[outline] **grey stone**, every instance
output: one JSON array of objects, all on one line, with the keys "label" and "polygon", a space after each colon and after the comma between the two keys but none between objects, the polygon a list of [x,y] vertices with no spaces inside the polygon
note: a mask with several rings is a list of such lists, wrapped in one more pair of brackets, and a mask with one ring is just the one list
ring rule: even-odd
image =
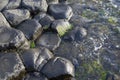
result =
[{"label": "grey stone", "polygon": [[12,26],[15,26],[19,24],[26,19],[28,19],[30,16],[30,12],[28,10],[24,9],[15,9],[11,10],[7,10],[3,11],[3,13],[6,18]]},{"label": "grey stone", "polygon": [[9,0],[0,0],[0,12],[3,8],[4,10],[4,7],[8,4]]},{"label": "grey stone", "polygon": [[47,7],[48,7],[46,0],[22,0],[22,6],[28,9],[35,11],[37,10],[42,11],[47,11]]},{"label": "grey stone", "polygon": [[47,3],[50,4],[55,4],[59,3],[59,0],[47,0]]},{"label": "grey stone", "polygon": [[5,9],[14,9],[19,7],[21,3],[21,0],[9,0],[8,4],[5,6]]},{"label": "grey stone", "polygon": [[60,3],[58,4],[53,4],[49,5],[48,12],[48,13],[56,19],[68,19],[69,20],[72,16],[73,14],[72,9],[69,5]]},{"label": "grey stone", "polygon": [[63,36],[68,30],[72,28],[72,25],[66,20],[56,20],[52,23],[51,28],[57,31],[60,36]]},{"label": "grey stone", "polygon": [[38,20],[41,25],[42,25],[43,29],[47,29],[51,27],[50,26],[54,19],[50,16],[44,13],[40,13],[33,18],[37,20]]},{"label": "grey stone", "polygon": [[61,41],[61,40],[58,35],[51,32],[47,32],[45,33],[39,37],[36,41],[36,46],[43,46],[51,50],[55,50],[58,46],[59,48],[59,45]]},{"label": "grey stone", "polygon": [[26,50],[21,53],[21,57],[25,66],[27,71],[40,71],[43,66],[47,63],[47,61],[53,57],[53,55],[48,49],[44,48],[33,48],[35,49],[30,49]]},{"label": "grey stone", "polygon": [[[19,77],[18,79],[19,75],[22,75],[20,74],[24,75],[25,69],[25,68],[18,54],[16,53],[2,53],[1,51],[0,56],[0,80],[11,80],[9,79],[13,80],[15,77],[15,80],[21,79]],[[22,76],[21,77],[22,79]]]},{"label": "grey stone", "polygon": [[48,80],[45,76],[40,74],[41,73],[33,72],[35,73],[31,73],[27,74],[23,80]]},{"label": "grey stone", "polygon": [[25,38],[24,34],[20,31],[12,28],[2,27],[0,27],[0,50],[13,49],[19,48],[23,43],[25,43],[26,38]]},{"label": "grey stone", "polygon": [[[62,75],[68,75],[69,77],[73,77],[74,75],[74,67],[72,63],[68,60],[64,58],[58,57],[54,57],[56,58],[53,58],[45,65],[41,71],[41,72],[49,78],[53,78],[58,77]],[[62,80],[62,79],[61,78],[61,80]]]},{"label": "grey stone", "polygon": [[10,26],[3,14],[0,12],[0,27],[3,26],[10,27]]},{"label": "grey stone", "polygon": [[39,25],[39,22],[33,19],[32,20],[28,19],[29,20],[26,20],[19,25],[18,24],[17,29],[21,30],[24,34],[28,40],[35,40],[42,32],[42,27],[40,23]]}]

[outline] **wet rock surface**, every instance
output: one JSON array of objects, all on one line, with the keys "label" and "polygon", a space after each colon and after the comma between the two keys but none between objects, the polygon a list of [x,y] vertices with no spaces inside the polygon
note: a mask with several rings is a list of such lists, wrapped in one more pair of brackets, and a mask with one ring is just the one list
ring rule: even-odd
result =
[{"label": "wet rock surface", "polygon": [[40,35],[42,36],[38,38],[36,42],[36,46],[43,46],[51,50],[55,50],[58,46],[59,48],[59,45],[61,41],[60,37],[56,34],[50,32],[46,32],[48,33],[44,33],[43,35]]},{"label": "wet rock surface", "polygon": [[4,27],[0,27],[0,51],[8,49],[14,49],[15,47],[15,49],[20,47],[25,41],[25,37],[23,33],[20,31],[15,29]]},{"label": "wet rock surface", "polygon": [[26,19],[28,19],[30,16],[30,12],[28,10],[22,9],[15,9],[11,10],[7,10],[3,11],[3,13],[4,15],[11,25],[16,26],[17,25]]},{"label": "wet rock surface", "polygon": [[[14,52],[8,53],[2,53],[1,51],[0,56],[0,62],[1,60],[0,65],[0,80],[8,80],[9,79],[10,80],[16,78],[17,80],[20,79],[16,77],[20,77],[18,76],[24,73],[22,72],[25,72],[25,68],[18,54]],[[22,80],[22,77],[21,78]]]},{"label": "wet rock surface", "polygon": [[22,6],[23,6],[28,9],[35,11],[35,10],[46,11],[47,11],[47,7],[48,7],[46,0],[22,0]]},{"label": "wet rock surface", "polygon": [[[61,4],[63,3],[59,4],[61,3],[57,4],[53,4],[49,5],[48,12],[48,13],[56,19],[68,19],[69,20],[70,19],[72,15],[72,11],[71,7],[65,4]],[[58,17],[58,15],[59,15],[59,16]]]},{"label": "wet rock surface", "polygon": [[17,25],[17,29],[18,29],[23,32],[27,39],[30,40],[35,40],[42,32],[42,28],[41,24],[39,24],[36,20],[32,19],[34,20],[27,19],[29,20],[26,20],[23,22],[18,26]]},{"label": "wet rock surface", "polygon": [[[49,78],[53,78],[58,77],[63,75],[65,77],[64,75],[69,76],[69,77],[74,76],[74,67],[72,63],[66,59],[64,58],[58,57],[54,57],[56,58],[51,59],[44,67],[41,72],[47,76]],[[64,79],[64,78],[63,77],[63,79]]]},{"label": "wet rock surface", "polygon": [[[120,80],[120,39],[120,5],[119,7],[120,1],[118,0],[1,0],[0,3],[0,80]],[[75,72],[74,70],[75,67]]]}]

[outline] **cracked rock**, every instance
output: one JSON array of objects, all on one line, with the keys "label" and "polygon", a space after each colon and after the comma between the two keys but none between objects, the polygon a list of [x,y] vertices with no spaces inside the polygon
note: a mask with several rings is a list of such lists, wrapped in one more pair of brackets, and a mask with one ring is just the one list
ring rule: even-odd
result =
[{"label": "cracked rock", "polygon": [[0,0],[0,12],[3,8],[4,10],[4,7],[8,4],[9,0]]}]

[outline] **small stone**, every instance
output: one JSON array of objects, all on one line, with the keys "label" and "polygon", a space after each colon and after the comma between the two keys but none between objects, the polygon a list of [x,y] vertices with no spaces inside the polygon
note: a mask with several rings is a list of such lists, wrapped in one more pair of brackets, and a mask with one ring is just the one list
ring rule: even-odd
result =
[{"label": "small stone", "polygon": [[36,46],[43,46],[51,50],[55,50],[58,46],[59,48],[59,45],[61,41],[61,40],[58,36],[58,35],[51,32],[47,32],[45,33],[38,38],[36,42]]},{"label": "small stone", "polygon": [[7,26],[5,27],[10,27],[10,26],[3,14],[0,12],[0,27]]},{"label": "small stone", "polygon": [[44,75],[46,75],[49,79],[54,78],[55,78],[59,77],[60,79],[59,75],[60,76],[65,77],[61,79],[62,80],[64,79],[67,74],[69,77],[74,77],[74,67],[72,63],[68,60],[64,58],[58,57],[54,57],[56,58],[53,58],[50,60],[49,61],[43,68],[41,71]]},{"label": "small stone", "polygon": [[11,10],[7,10],[3,11],[3,13],[6,18],[12,26],[15,26],[19,24],[26,19],[28,19],[30,16],[30,12],[28,10],[24,9],[15,9]]},{"label": "small stone", "polygon": [[14,9],[19,7],[21,2],[21,0],[9,0],[8,4],[5,6],[5,9]]},{"label": "small stone", "polygon": [[45,76],[40,74],[41,73],[33,72],[35,73],[31,73],[27,74],[23,80],[48,80]]},{"label": "small stone", "polygon": [[42,12],[47,11],[47,7],[48,7],[46,0],[22,0],[22,6],[33,11],[39,10],[40,11],[44,11]]},{"label": "small stone", "polygon": [[58,3],[60,4],[53,4],[49,5],[48,12],[48,13],[56,19],[65,19],[69,20],[72,16],[73,14],[72,9],[69,5],[65,4],[64,4]]},{"label": "small stone", "polygon": [[43,29],[47,29],[51,27],[50,26],[54,19],[50,16],[44,13],[40,13],[34,17],[35,20],[36,18],[37,22],[38,20],[41,25],[42,25]]},{"label": "small stone", "polygon": [[21,31],[11,28],[5,27],[0,27],[0,52],[2,50],[11,49],[15,49],[20,47],[21,45],[22,47],[23,42],[24,44],[26,39],[24,35]]},{"label": "small stone", "polygon": [[17,29],[21,30],[24,34],[28,40],[35,40],[42,32],[42,27],[40,23],[39,25],[39,22],[33,19],[32,20],[28,19],[29,20],[26,20],[19,25],[18,25]]},{"label": "small stone", "polygon": [[0,11],[4,9],[4,7],[8,4],[9,0],[0,0]]},{"label": "small stone", "polygon": [[[0,65],[0,80],[10,80],[8,79],[15,80],[19,80],[20,78],[19,79],[16,77],[20,77],[18,76],[22,74],[23,76],[24,74],[23,73],[25,72],[25,68],[18,54],[16,53],[0,53],[0,62],[1,60]],[[21,78],[23,77],[22,75]]]},{"label": "small stone", "polygon": [[63,36],[68,30],[72,28],[72,25],[66,20],[56,20],[52,23],[51,28],[57,31],[60,36]]}]

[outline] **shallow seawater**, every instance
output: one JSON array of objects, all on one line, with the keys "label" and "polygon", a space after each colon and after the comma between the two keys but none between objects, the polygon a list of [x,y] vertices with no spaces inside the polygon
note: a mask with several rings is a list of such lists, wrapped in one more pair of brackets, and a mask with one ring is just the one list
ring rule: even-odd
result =
[{"label": "shallow seawater", "polygon": [[[71,24],[74,26],[74,30],[70,31],[63,37],[62,42],[60,46],[60,48],[55,51],[56,55],[58,55],[67,58],[72,61],[75,66],[76,70],[75,76],[76,80],[120,80],[120,0],[73,0],[67,0],[71,3],[75,3],[73,4],[69,4],[73,7],[77,9],[72,10],[75,12],[75,19],[77,22],[77,18],[81,17],[80,18],[77,23],[71,20]],[[80,36],[75,36],[76,32],[74,31],[76,27],[76,26],[85,28],[87,31],[87,36],[84,37]],[[76,2],[81,5],[79,5],[74,7],[74,4],[75,4],[76,6]],[[82,35],[82,33],[80,33],[78,34]],[[59,53],[63,53],[64,54],[59,54]]]}]

